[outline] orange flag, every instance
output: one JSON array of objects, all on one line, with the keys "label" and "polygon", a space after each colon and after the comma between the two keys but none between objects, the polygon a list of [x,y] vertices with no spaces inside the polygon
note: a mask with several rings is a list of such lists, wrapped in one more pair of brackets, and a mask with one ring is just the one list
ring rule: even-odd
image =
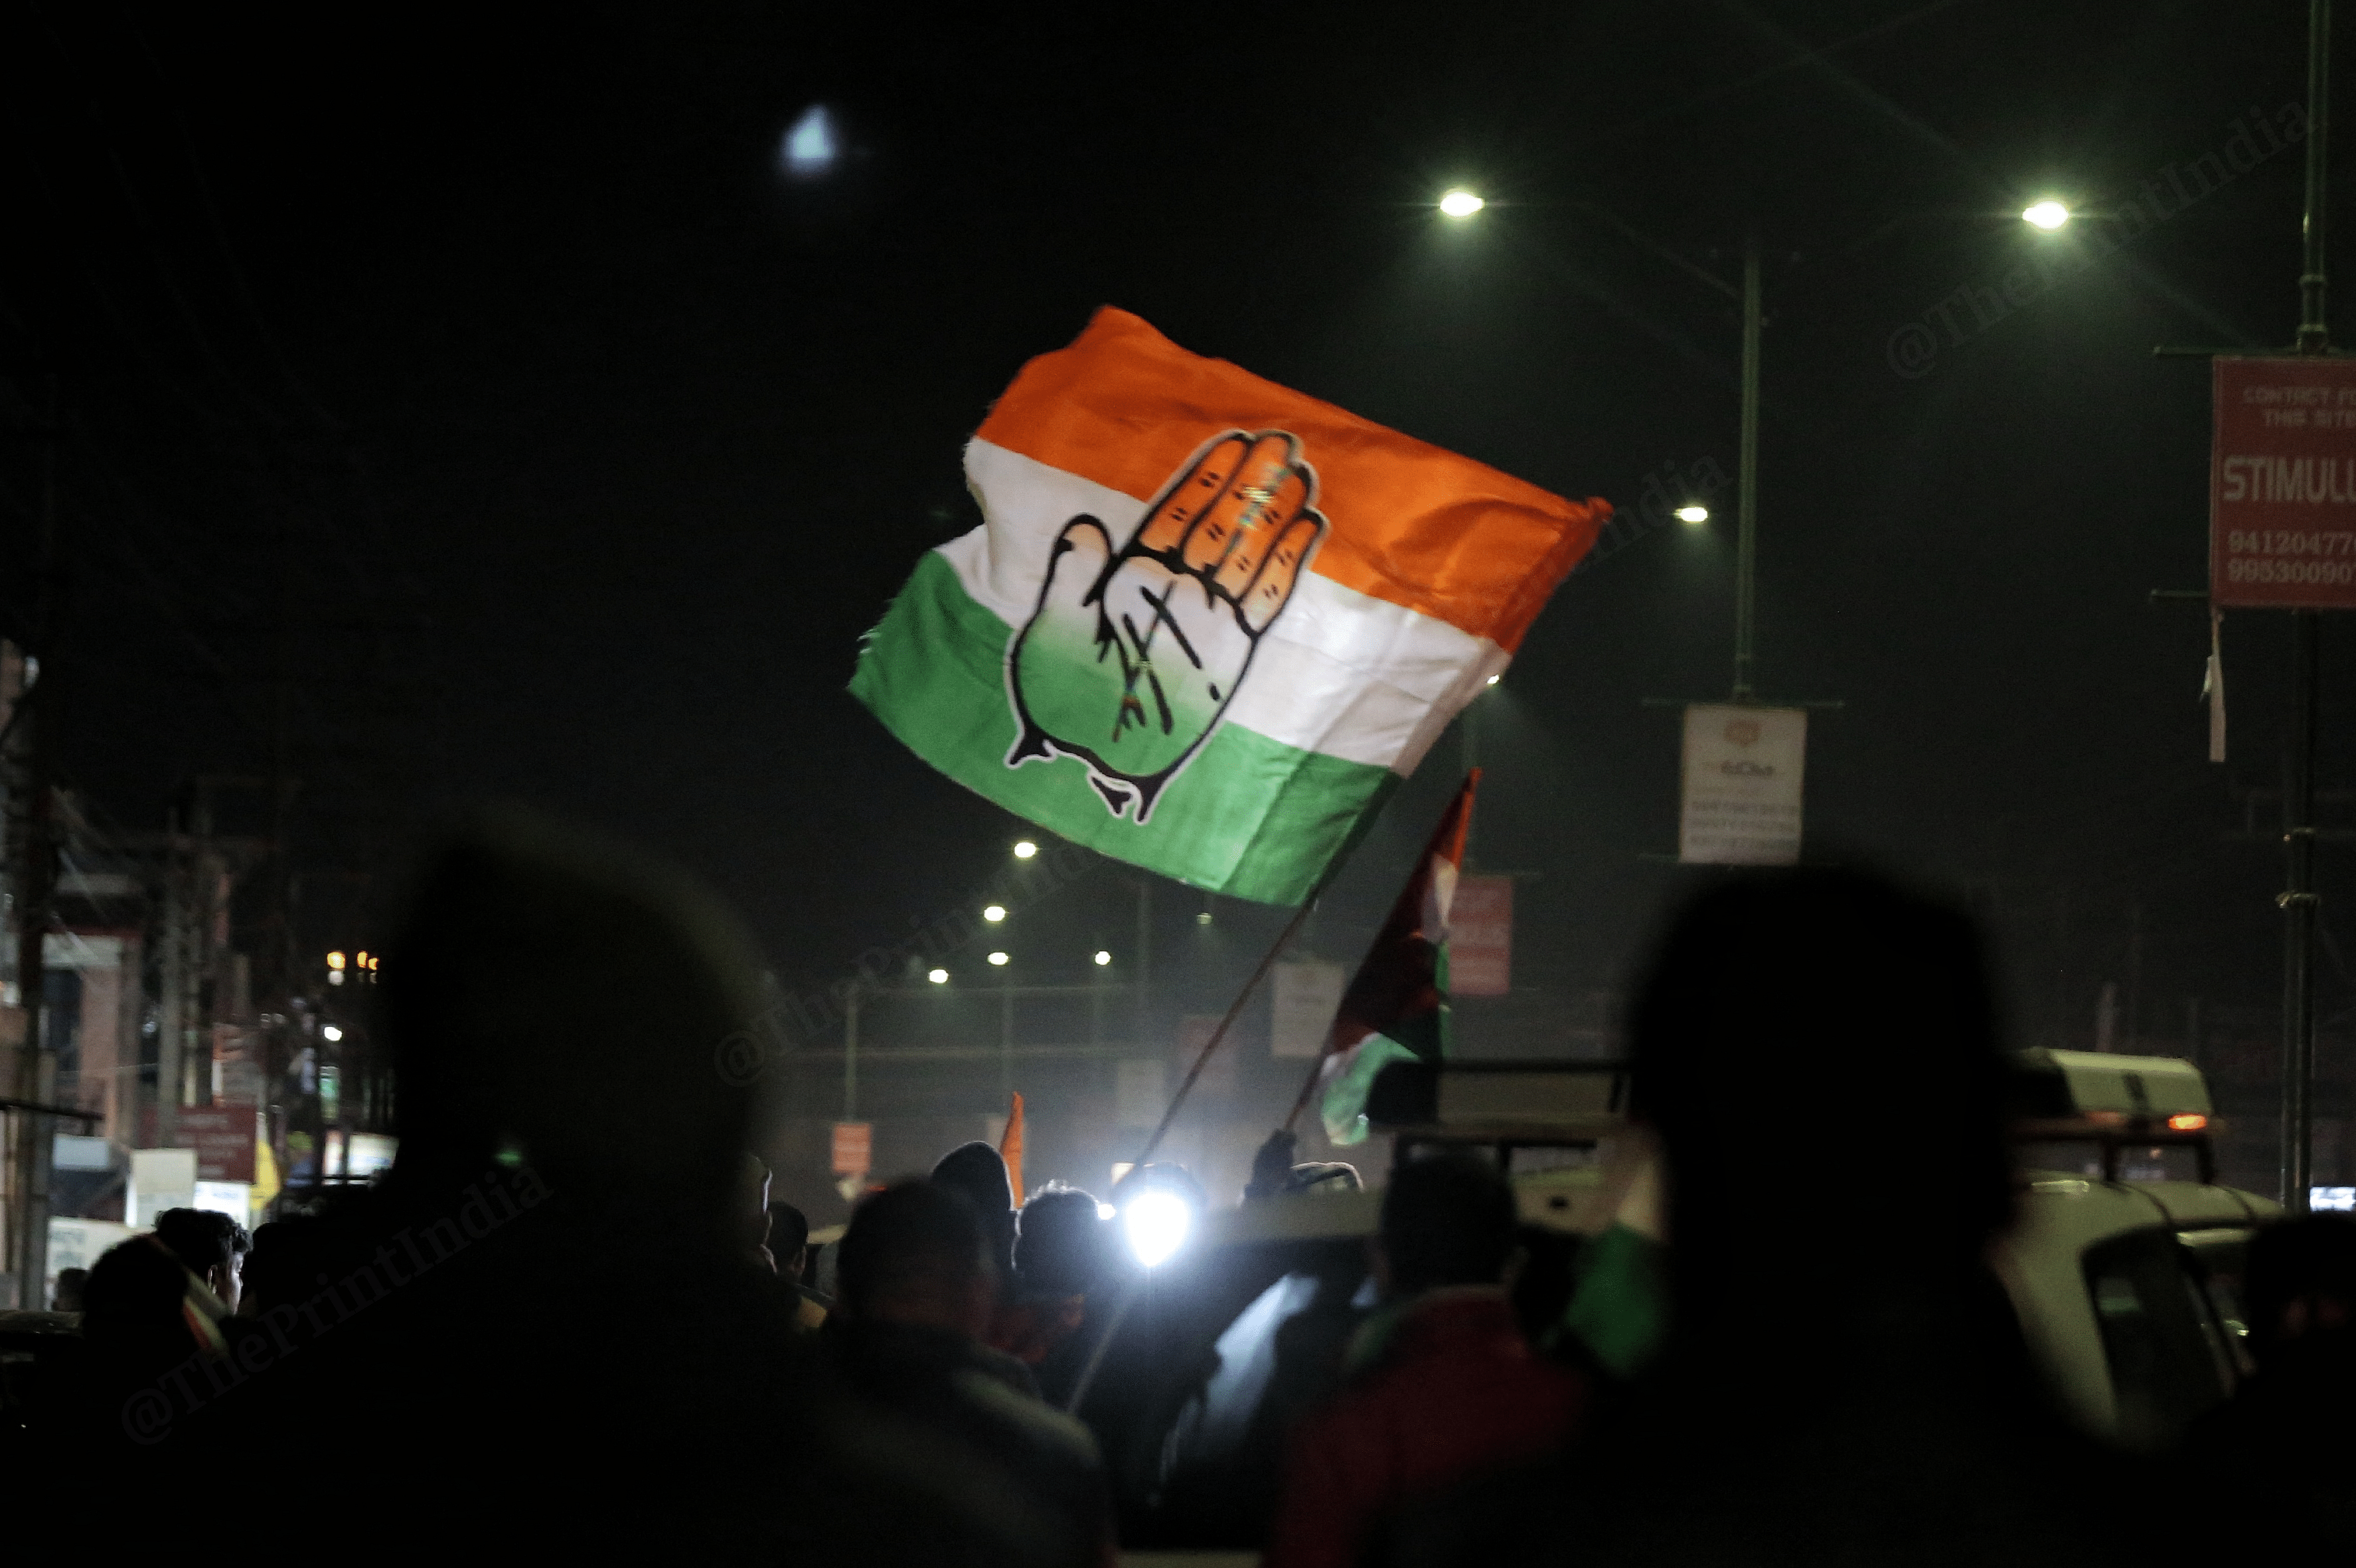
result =
[{"label": "orange flag", "polygon": [[1022,1094],[1012,1093],[1010,1112],[999,1147],[999,1153],[1005,1165],[1011,1187],[1012,1203],[1018,1208],[1023,1205],[1025,1197],[1023,1166],[1024,1141],[1024,1104]]}]

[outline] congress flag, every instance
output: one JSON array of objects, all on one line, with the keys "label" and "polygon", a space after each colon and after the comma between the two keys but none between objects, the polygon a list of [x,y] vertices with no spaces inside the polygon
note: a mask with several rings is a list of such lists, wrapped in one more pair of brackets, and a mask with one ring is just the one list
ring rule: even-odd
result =
[{"label": "congress flag", "polygon": [[1610,506],[1567,499],[1171,343],[1139,317],[1106,307],[1072,345],[1027,363],[967,446],[966,470],[985,521],[926,555],[862,649],[851,690],[905,745],[939,770],[1023,817],[1104,854],[1225,895],[1297,905],[1463,705],[1505,666],[1553,589],[1592,543]]}]

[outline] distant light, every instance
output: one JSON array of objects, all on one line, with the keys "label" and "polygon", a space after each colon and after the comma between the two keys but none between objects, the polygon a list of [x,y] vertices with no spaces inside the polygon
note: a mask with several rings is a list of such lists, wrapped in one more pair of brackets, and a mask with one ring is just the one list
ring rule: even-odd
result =
[{"label": "distant light", "polygon": [[2208,1124],[2207,1115],[2199,1113],[2179,1113],[2169,1116],[2167,1124],[2170,1129],[2181,1132],[2200,1131],[2205,1129]]},{"label": "distant light", "polygon": [[2310,1187],[2309,1191],[2309,1210],[2329,1211],[2356,1211],[2356,1187],[2341,1186]]},{"label": "distant light", "polygon": [[992,923],[1001,922],[1006,918],[1007,911],[1003,906],[994,904],[985,908],[981,914],[985,921]]},{"label": "distant light", "polygon": [[329,1023],[321,1029],[322,1037],[331,1044],[342,1039],[343,1033],[339,1026]]},{"label": "distant light", "polygon": [[342,971],[346,964],[346,955],[341,951],[331,951],[327,956],[326,961],[327,969],[332,972]]},{"label": "distant light", "polygon": [[329,971],[327,977],[327,983],[331,985],[340,985],[345,982],[346,974],[340,970]]},{"label": "distant light", "polygon": [[994,966],[1003,967],[1010,962],[1010,955],[1003,950],[991,951],[987,956],[988,962]]},{"label": "distant light", "polygon": [[1707,507],[1697,504],[1678,508],[1674,514],[1679,521],[1690,524],[1707,523],[1711,514]]},{"label": "distant light", "polygon": [[370,956],[366,950],[361,950],[357,956],[357,967],[363,970],[371,968]]},{"label": "distant light", "polygon": [[796,120],[786,134],[781,148],[781,162],[788,173],[806,177],[822,175],[833,166],[839,154],[838,138],[831,115],[823,105],[813,105]]},{"label": "distant light", "polygon": [[1117,1211],[1114,1206],[1108,1202],[1099,1200],[1097,1205],[1098,1216],[1100,1220],[1110,1220],[1116,1216]]},{"label": "distant light", "polygon": [[2050,231],[2057,230],[2068,222],[2072,216],[2070,209],[2059,200],[2048,199],[2037,201],[2023,210],[2021,214],[2023,220],[2040,230]]},{"label": "distant light", "polygon": [[944,968],[936,967],[927,972],[926,979],[932,983],[937,984],[947,983],[950,977],[949,972]]},{"label": "distant light", "polygon": [[1031,841],[1025,840],[1017,842],[1012,847],[1012,853],[1017,859],[1028,859],[1035,856],[1038,852],[1038,845]]},{"label": "distant light", "polygon": [[1093,961],[1095,964],[1100,967],[1110,965],[1113,961],[1112,956],[1108,950],[1099,950],[1093,956]]},{"label": "distant light", "polygon": [[1213,917],[1210,911],[1205,910],[1197,913],[1196,919],[1198,926],[1207,927],[1213,923]]},{"label": "distant light", "polygon": [[1493,674],[1486,678],[1485,685],[1493,687],[1499,683],[1502,678],[1501,674]]},{"label": "distant light", "polygon": [[1157,1188],[1141,1192],[1130,1200],[1121,1216],[1128,1243],[1138,1262],[1148,1268],[1155,1267],[1176,1252],[1187,1238],[1194,1218],[1191,1207],[1177,1193]]},{"label": "distant light", "polygon": [[1456,188],[1443,194],[1438,203],[1439,209],[1444,216],[1458,220],[1466,219],[1481,211],[1486,206],[1483,199],[1470,190]]}]

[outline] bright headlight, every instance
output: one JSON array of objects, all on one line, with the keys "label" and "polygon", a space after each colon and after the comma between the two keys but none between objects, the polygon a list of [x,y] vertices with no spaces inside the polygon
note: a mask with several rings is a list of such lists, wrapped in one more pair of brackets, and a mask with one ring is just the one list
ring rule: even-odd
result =
[{"label": "bright headlight", "polygon": [[1178,1195],[1163,1190],[1147,1190],[1133,1197],[1122,1209],[1123,1231],[1131,1251],[1141,1264],[1150,1269],[1167,1260],[1183,1244],[1191,1230],[1194,1216],[1190,1206]]}]

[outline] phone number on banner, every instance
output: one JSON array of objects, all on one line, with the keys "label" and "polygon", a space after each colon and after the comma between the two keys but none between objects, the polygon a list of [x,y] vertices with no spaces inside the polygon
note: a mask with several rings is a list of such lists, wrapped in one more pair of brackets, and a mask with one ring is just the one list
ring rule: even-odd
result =
[{"label": "phone number on banner", "polygon": [[2240,583],[2297,585],[2345,585],[2356,583],[2356,561],[2284,560],[2234,556],[2225,564],[2228,582]]}]

